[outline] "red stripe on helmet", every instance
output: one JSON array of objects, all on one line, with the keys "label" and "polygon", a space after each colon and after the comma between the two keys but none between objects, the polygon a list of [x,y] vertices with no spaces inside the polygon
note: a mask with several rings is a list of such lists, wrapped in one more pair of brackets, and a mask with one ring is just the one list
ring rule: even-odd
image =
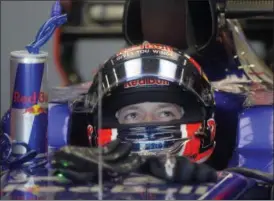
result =
[{"label": "red stripe on helmet", "polygon": [[98,131],[98,145],[101,146],[102,146],[110,142],[111,142],[112,138],[112,129],[101,129],[99,130]]},{"label": "red stripe on helmet", "polygon": [[186,125],[187,135],[190,139],[191,138],[194,136],[195,132],[196,132],[201,128],[202,124],[203,123],[196,123],[192,124],[188,124]]},{"label": "red stripe on helmet", "polygon": [[196,157],[200,147],[201,142],[199,138],[195,137],[195,132],[197,132],[200,128],[202,125],[202,123],[196,123],[194,124],[190,124],[184,125],[185,127],[185,132],[188,132],[183,136],[188,136],[186,137],[190,139],[185,142],[183,149],[181,153],[183,156],[187,157],[191,160],[195,161],[196,160],[195,156]]},{"label": "red stripe on helmet", "polygon": [[102,146],[116,139],[117,139],[117,134],[118,136],[117,129],[113,128],[111,129],[102,129],[98,130],[98,145]]},{"label": "red stripe on helmet", "polygon": [[204,152],[203,153],[199,153],[196,158],[195,161],[196,162],[202,163],[203,162],[209,158],[213,152],[215,147],[213,147]]},{"label": "red stripe on helmet", "polygon": [[[181,153],[181,154],[186,157],[190,159],[191,161],[201,163],[199,162],[203,162],[209,158],[209,157],[212,153],[214,149],[214,147],[213,147],[202,153],[200,153],[201,142],[201,138],[195,136],[195,133],[201,128],[202,124],[203,123],[197,123],[195,124],[187,124],[185,130],[187,133],[187,137],[190,139],[185,142],[182,152]],[[207,123],[213,127],[215,126],[214,122],[212,120]]]},{"label": "red stripe on helmet", "polygon": [[200,74],[201,74],[201,68],[200,64],[197,63],[193,58],[189,57],[189,61],[193,64]]},{"label": "red stripe on helmet", "polygon": [[211,118],[207,121],[207,125],[209,128],[211,133],[210,138],[211,136],[211,141],[214,141],[216,134],[216,123],[214,119],[212,118]]}]

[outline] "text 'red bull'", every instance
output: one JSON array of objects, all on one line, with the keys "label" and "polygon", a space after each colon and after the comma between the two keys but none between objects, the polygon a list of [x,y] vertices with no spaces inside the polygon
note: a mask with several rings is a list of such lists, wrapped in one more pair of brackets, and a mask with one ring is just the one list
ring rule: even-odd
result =
[{"label": "text 'red bull'", "polygon": [[29,96],[25,96],[20,93],[20,92],[17,91],[13,93],[13,102],[16,103],[29,103],[35,104],[38,102],[42,103],[47,102],[48,102],[48,98],[46,94],[47,93],[41,92],[37,93],[35,92],[31,93],[33,94]]},{"label": "text 'red bull'", "polygon": [[130,81],[124,84],[124,88],[138,87],[143,86],[149,86],[153,85],[162,86],[168,86],[169,84],[169,82],[165,80],[149,78],[150,79],[146,79],[134,80]]}]

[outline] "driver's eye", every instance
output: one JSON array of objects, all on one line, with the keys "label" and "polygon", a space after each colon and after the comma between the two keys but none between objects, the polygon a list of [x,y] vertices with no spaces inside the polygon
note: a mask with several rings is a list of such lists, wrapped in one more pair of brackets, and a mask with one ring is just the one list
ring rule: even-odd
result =
[{"label": "driver's eye", "polygon": [[128,114],[123,118],[128,121],[129,121],[137,119],[138,115],[136,112],[131,112],[133,113]]},{"label": "driver's eye", "polygon": [[162,111],[159,116],[161,118],[170,117],[174,117],[175,116],[172,112],[168,111]]}]

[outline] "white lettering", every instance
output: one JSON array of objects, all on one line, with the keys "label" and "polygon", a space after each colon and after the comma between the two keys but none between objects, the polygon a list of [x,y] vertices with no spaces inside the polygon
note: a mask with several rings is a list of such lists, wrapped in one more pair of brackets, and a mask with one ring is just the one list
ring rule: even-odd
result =
[{"label": "white lettering", "polygon": [[90,192],[90,187],[83,186],[79,186],[77,187],[73,187],[69,188],[70,193],[71,192],[80,193],[86,193]]},{"label": "white lettering", "polygon": [[42,185],[42,187],[38,186],[37,191],[41,192],[42,193],[53,193],[64,192],[65,190],[65,188],[64,187],[56,186],[47,186],[43,187]]},{"label": "white lettering", "polygon": [[196,196],[197,195],[201,195],[205,194],[208,190],[208,187],[206,186],[201,186],[197,187],[197,189],[195,191]]},{"label": "white lettering", "polygon": [[14,184],[10,184],[5,187],[4,188],[3,190],[2,188],[2,192],[11,192],[18,188],[18,185]]},{"label": "white lettering", "polygon": [[47,177],[33,177],[33,181],[38,182],[46,181],[57,182],[61,183],[65,183],[69,180],[66,180],[65,178],[63,179],[58,178],[60,177],[49,176]]},{"label": "white lettering", "polygon": [[[170,199],[174,193],[178,192],[179,194],[186,195],[193,193],[197,195],[201,195],[205,194],[208,190],[210,185],[211,186],[217,185],[212,183],[208,185],[194,187],[190,185],[180,186],[181,187],[167,188],[163,187],[162,189],[157,187],[151,187],[147,188],[143,184],[147,183],[148,184],[161,184],[166,183],[159,179],[153,177],[145,176],[133,176],[135,177],[128,178],[124,181],[123,185],[116,185],[111,188],[105,188],[105,191],[112,193],[133,193],[131,194],[151,193],[161,195],[165,194],[165,195],[169,194]],[[17,190],[24,192],[35,193],[50,193],[65,192],[66,190],[65,186],[60,186],[56,185],[50,186],[28,185],[24,184],[10,184],[10,183],[2,189],[3,193],[11,192]],[[98,184],[93,186],[76,186],[68,188],[67,192],[78,193],[97,193],[99,189]],[[61,179],[57,177],[33,177],[34,181],[57,181]]]},{"label": "white lettering", "polygon": [[123,183],[124,185],[131,184],[142,184],[146,183],[153,184],[163,184],[166,182],[164,181],[159,179],[151,176],[135,176],[137,177],[132,177],[125,179]]},{"label": "white lettering", "polygon": [[37,193],[51,193],[64,192],[65,190],[65,188],[60,186],[43,186],[35,185],[31,186],[21,185],[17,185],[15,189],[12,190],[11,190],[11,186],[10,188],[11,185],[9,185],[7,186],[8,190],[10,190],[9,192],[13,191],[13,190],[17,190],[22,192]]},{"label": "white lettering", "polygon": [[159,44],[153,44],[147,43],[145,44],[144,44],[136,46],[132,46],[128,48],[126,48],[122,50],[118,53],[115,55],[119,56],[119,55],[134,51],[145,49],[144,50],[156,49],[168,51],[173,51],[173,48],[172,47]]},{"label": "white lettering", "polygon": [[181,194],[190,194],[193,188],[193,186],[189,186],[185,185],[187,186],[183,186],[179,192]]},{"label": "white lettering", "polygon": [[91,193],[92,192],[98,192],[99,191],[99,187],[100,186],[96,185],[90,188]]},{"label": "white lettering", "polygon": [[73,187],[69,188],[70,193],[71,192],[80,193],[86,193],[90,192],[93,193],[98,192],[99,188],[99,187],[100,186],[96,185],[91,187],[83,186]]},{"label": "white lettering", "polygon": [[120,193],[124,192],[129,193],[142,193],[146,191],[146,190],[147,189],[142,186],[130,186],[116,185],[118,186],[114,186],[111,190],[112,193]]},{"label": "white lettering", "polygon": [[59,177],[50,176],[46,177],[25,177],[21,175],[23,174],[17,174],[22,176],[17,176],[13,178],[13,179],[8,182],[9,183],[13,184],[16,183],[25,183],[29,181],[31,179],[35,182],[49,181],[62,183],[66,183],[68,180],[65,179],[65,178],[61,180]]},{"label": "white lettering", "polygon": [[178,188],[169,188],[162,190],[158,189],[160,188],[153,187],[151,189],[150,187],[147,191],[150,193],[159,194],[167,194],[169,191],[169,193],[172,192],[174,193],[178,191]]}]

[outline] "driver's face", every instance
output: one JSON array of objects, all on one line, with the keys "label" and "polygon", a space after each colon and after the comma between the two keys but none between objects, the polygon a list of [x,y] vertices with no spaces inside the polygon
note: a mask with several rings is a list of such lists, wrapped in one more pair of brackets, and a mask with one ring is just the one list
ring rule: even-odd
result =
[{"label": "driver's face", "polygon": [[142,103],[126,106],[119,110],[116,114],[116,116],[120,124],[145,123],[143,122],[166,122],[179,119],[183,116],[184,112],[182,108],[175,104],[167,103],[143,102],[145,103]]}]

